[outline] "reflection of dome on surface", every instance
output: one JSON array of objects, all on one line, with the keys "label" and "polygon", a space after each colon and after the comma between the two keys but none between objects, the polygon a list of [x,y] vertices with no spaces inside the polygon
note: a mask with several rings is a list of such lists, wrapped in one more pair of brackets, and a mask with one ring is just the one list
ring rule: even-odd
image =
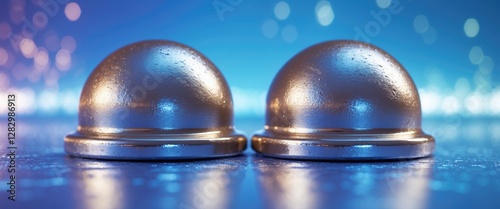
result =
[{"label": "reflection of dome on surface", "polygon": [[78,131],[66,137],[66,150],[73,155],[88,157],[120,159],[174,159],[216,157],[238,154],[245,148],[245,138],[233,129],[233,106],[231,94],[225,79],[215,65],[199,52],[182,44],[166,41],[143,41],[123,47],[110,55],[95,68],[85,84],[80,100]]},{"label": "reflection of dome on surface", "polygon": [[382,159],[422,157],[432,154],[434,139],[421,131],[421,111],[418,93],[412,80],[404,68],[391,55],[374,46],[356,41],[332,41],[315,45],[304,50],[291,59],[280,71],[275,78],[268,93],[267,101],[266,126],[264,130],[256,134],[253,139],[253,146],[255,150],[264,154],[278,157],[324,159]]},{"label": "reflection of dome on surface", "polygon": [[255,166],[256,177],[263,204],[270,208],[286,208],[291,209],[314,208],[332,208],[333,204],[337,208],[395,208],[420,209],[428,207],[428,197],[431,190],[427,185],[431,182],[432,170],[434,163],[433,159],[418,159],[414,161],[400,161],[396,163],[352,163],[348,162],[340,163],[330,163],[303,161],[293,161],[268,158],[264,161],[262,157],[255,156],[252,162]]}]

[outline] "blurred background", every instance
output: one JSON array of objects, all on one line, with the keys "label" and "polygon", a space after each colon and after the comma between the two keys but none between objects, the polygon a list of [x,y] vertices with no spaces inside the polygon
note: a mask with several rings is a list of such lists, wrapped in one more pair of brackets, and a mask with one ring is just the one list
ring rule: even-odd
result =
[{"label": "blurred background", "polygon": [[[390,0],[342,1],[313,0],[309,1],[229,0],[169,1],[162,0],[140,1],[123,0],[103,1],[61,0],[0,0],[0,98],[6,98],[7,94],[16,93],[19,108],[17,114],[25,116],[76,116],[80,92],[88,76],[96,65],[114,50],[133,42],[148,39],[165,39],[180,42],[199,50],[214,62],[225,76],[232,90],[236,118],[260,118],[264,116],[266,92],[279,69],[293,56],[307,47],[320,42],[337,39],[355,39],[371,43],[389,52],[406,67],[419,89],[424,116],[500,117],[500,39],[498,11],[500,2],[467,0],[461,1]],[[5,115],[7,108],[0,108],[0,115]]]}]

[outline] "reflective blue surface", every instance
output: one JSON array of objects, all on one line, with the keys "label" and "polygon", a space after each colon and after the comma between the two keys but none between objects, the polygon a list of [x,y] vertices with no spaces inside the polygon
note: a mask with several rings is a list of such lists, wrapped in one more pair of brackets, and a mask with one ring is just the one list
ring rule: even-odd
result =
[{"label": "reflective blue surface", "polygon": [[[59,119],[55,118],[29,119],[20,117],[18,143],[17,202],[7,201],[6,171],[0,171],[0,204],[6,208],[102,208],[218,208],[413,208],[499,208],[500,182],[500,119],[449,117],[424,119],[424,128],[437,137],[436,153],[433,157],[409,161],[353,162],[299,161],[265,158],[247,150],[243,155],[231,158],[199,161],[176,161],[130,162],[93,160],[70,157],[64,153],[62,137],[75,128],[76,118]],[[249,134],[263,126],[263,119],[238,119],[236,125]],[[0,166],[4,169],[8,162],[2,160]],[[0,146],[6,146],[5,141],[1,141]]]}]

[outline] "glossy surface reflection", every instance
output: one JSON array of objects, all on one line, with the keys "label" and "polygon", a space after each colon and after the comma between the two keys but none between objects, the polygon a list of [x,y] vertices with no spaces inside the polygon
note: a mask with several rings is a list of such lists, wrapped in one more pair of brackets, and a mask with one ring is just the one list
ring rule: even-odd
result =
[{"label": "glossy surface reflection", "polygon": [[253,147],[256,151],[266,155],[287,158],[312,159],[336,159],[340,160],[417,158],[431,155],[434,148],[434,138],[423,133],[421,129],[421,110],[419,96],[412,79],[402,65],[386,52],[372,45],[354,41],[330,41],[311,46],[298,54],[288,61],[275,77],[267,96],[266,127],[252,138]]},{"label": "glossy surface reflection", "polygon": [[80,100],[79,113],[79,123],[77,132],[66,137],[66,151],[75,156],[111,159],[177,159],[219,157],[239,154],[246,146],[246,138],[233,128],[233,106],[232,97],[226,81],[216,66],[200,53],[190,47],[170,41],[143,41],[126,46],[114,52],[103,60],[94,70],[85,83]]},{"label": "glossy surface reflection", "polygon": [[261,157],[254,157],[254,161],[256,165],[262,197],[270,208],[288,208],[292,209],[307,208],[324,208],[327,204],[332,208],[402,208],[415,209],[426,208],[425,204],[428,200],[430,172],[432,173],[433,159],[424,159],[416,161],[408,161],[393,163],[337,163],[293,161],[274,159],[265,159]]},{"label": "glossy surface reflection", "polygon": [[[235,206],[234,197],[234,191],[238,189],[244,173],[235,165],[243,163],[244,159],[240,157],[227,162],[222,162],[215,164],[211,162],[159,163],[139,163],[95,161],[75,158],[67,158],[68,163],[78,166],[71,169],[72,180],[70,184],[73,188],[73,194],[79,208],[85,209],[144,208],[179,208],[203,208],[210,209],[231,208]],[[141,168],[148,169],[148,173],[140,172]],[[190,173],[195,170],[199,172]]]},{"label": "glossy surface reflection", "polygon": [[[500,194],[500,152],[500,119],[450,118],[437,118],[425,120],[424,128],[440,139],[434,157],[410,161],[394,161],[354,163],[350,162],[305,161],[285,160],[263,157],[247,149],[243,155],[227,158],[193,161],[160,162],[156,161],[140,162],[94,160],[71,157],[65,154],[62,137],[77,125],[73,118],[29,119],[25,118],[19,120],[19,127],[24,127],[16,135],[20,149],[16,157],[17,196],[15,202],[7,200],[7,172],[0,172],[0,196],[0,205],[10,209],[39,208],[63,209],[114,208],[132,209],[143,208],[176,209],[234,208],[243,209],[268,208],[329,208],[391,208],[406,209],[429,208],[451,208],[464,209],[475,208],[500,209],[498,198]],[[246,119],[238,122],[239,127],[246,131],[254,130],[261,126],[261,119]],[[5,168],[9,165],[9,161],[2,160],[0,166]],[[0,140],[0,146],[7,147],[7,141]],[[0,121],[0,126],[6,126],[6,121]]]}]

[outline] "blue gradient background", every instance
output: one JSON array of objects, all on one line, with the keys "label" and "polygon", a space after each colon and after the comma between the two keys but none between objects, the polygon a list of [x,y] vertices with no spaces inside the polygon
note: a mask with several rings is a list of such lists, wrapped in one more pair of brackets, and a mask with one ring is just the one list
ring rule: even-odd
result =
[{"label": "blue gradient background", "polygon": [[[31,37],[38,48],[43,47],[48,34],[54,34],[60,39],[64,36],[71,36],[76,40],[77,48],[71,55],[72,65],[68,71],[60,71],[54,66],[56,52],[49,52],[50,66],[47,70],[57,72],[57,84],[47,85],[45,73],[35,82],[26,78],[33,71],[34,59],[24,57],[22,53],[13,48],[9,41],[13,35],[21,32],[23,23],[18,24],[12,23],[11,13],[18,0],[0,0],[0,23],[8,23],[12,29],[9,38],[0,41],[0,46],[16,59],[9,65],[0,65],[4,80],[0,88],[3,94],[23,89],[34,103],[19,114],[34,115],[76,115],[79,94],[87,77],[95,66],[110,53],[126,44],[147,39],[165,39],[184,43],[202,52],[219,67],[232,89],[237,117],[263,116],[265,93],[278,70],[294,55],[310,45],[333,39],[355,39],[356,27],[364,30],[366,25],[377,20],[371,13],[386,12],[374,1],[329,1],[334,14],[333,22],[324,27],[316,19],[315,8],[318,1],[284,1],[289,5],[290,14],[284,21],[277,18],[273,10],[279,1],[222,0],[212,1],[74,1],[81,7],[81,16],[74,22],[67,20],[64,10],[67,0],[55,0],[41,1],[58,4],[56,11],[53,6],[54,16],[48,15],[48,23]],[[424,108],[430,105],[435,109],[424,109],[424,115],[440,115],[451,100],[459,108],[445,114],[471,114],[491,116],[500,115],[500,111],[494,104],[500,97],[499,81],[500,73],[495,65],[490,73],[480,74],[478,65],[473,65],[469,59],[469,50],[476,45],[496,63],[500,63],[500,33],[498,29],[500,4],[496,1],[441,1],[393,0],[391,4],[399,4],[400,13],[391,15],[386,25],[380,25],[380,31],[370,38],[369,42],[389,52],[406,67],[421,92]],[[436,40],[427,44],[421,35],[414,30],[413,21],[417,15],[425,15],[436,32]],[[37,11],[45,12],[43,6],[37,5],[38,0],[25,0],[23,9],[26,20],[30,20]],[[480,27],[478,35],[470,39],[464,32],[464,23],[469,18],[476,18]],[[280,29],[275,37],[269,38],[264,35],[262,27],[266,20],[275,21]],[[297,35],[293,41],[287,41],[282,37],[289,35],[282,29],[288,26],[296,27]],[[467,97],[478,94],[481,99],[476,101],[475,111],[467,111]],[[13,76],[16,64],[23,67],[25,76]],[[214,5],[226,5],[226,10],[218,12]],[[445,97],[455,98],[445,102]],[[456,82],[460,79],[465,82]]]}]

